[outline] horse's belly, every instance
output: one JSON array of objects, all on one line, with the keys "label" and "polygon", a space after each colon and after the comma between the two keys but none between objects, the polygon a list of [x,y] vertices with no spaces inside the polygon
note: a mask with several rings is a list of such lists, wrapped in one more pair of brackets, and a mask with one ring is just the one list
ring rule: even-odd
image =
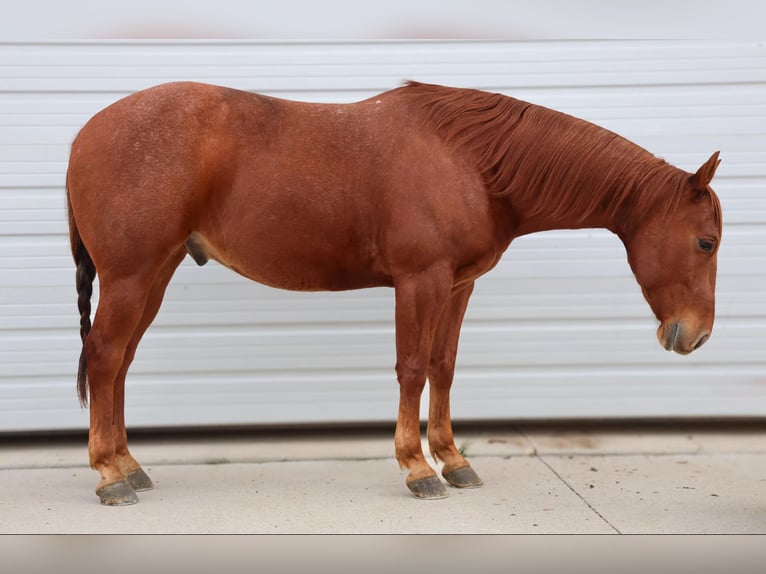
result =
[{"label": "horse's belly", "polygon": [[334,256],[308,246],[297,253],[272,247],[264,246],[260,249],[239,249],[223,245],[216,245],[200,233],[195,232],[191,234],[185,245],[187,250],[199,266],[211,259],[254,281],[277,288],[299,291],[334,291],[393,285],[391,277],[375,266],[373,258],[364,258],[345,250],[338,250],[338,255]]},{"label": "horse's belly", "polygon": [[245,263],[237,263],[228,266],[238,273],[260,283],[277,288],[298,291],[334,291],[358,289],[381,286],[393,286],[391,278],[381,274],[377,274],[364,267],[347,268],[331,262],[320,267],[315,264],[311,265],[305,265],[300,261],[284,261],[266,265],[249,265]]}]

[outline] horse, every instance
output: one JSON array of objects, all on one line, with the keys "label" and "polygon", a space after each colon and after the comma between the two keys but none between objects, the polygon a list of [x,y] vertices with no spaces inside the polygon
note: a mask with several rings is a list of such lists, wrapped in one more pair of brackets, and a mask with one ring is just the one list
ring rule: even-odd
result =
[{"label": "horse", "polygon": [[[555,229],[604,228],[616,234],[625,246],[628,263],[658,324],[656,335],[663,348],[685,355],[699,348],[710,336],[714,319],[717,255],[722,233],[721,203],[709,185],[721,160],[717,151],[693,173],[677,168],[623,137],[587,121],[502,94],[411,81],[362,101],[340,104],[306,103],[201,83],[172,82],[133,93],[98,112],[82,128],[72,143],[66,181],[70,243],[75,264],[82,345],[76,385],[83,409],[90,403],[88,449],[90,466],[101,474],[95,493],[106,506],[138,503],[137,492],[154,487],[150,478],[129,451],[124,416],[125,378],[140,341],[158,311],[171,276],[187,254],[200,266],[211,259],[254,281],[277,288],[307,291],[393,287],[395,296],[395,341],[399,404],[394,439],[395,455],[414,497],[430,499],[447,497],[447,487],[423,456],[419,415],[421,395],[428,379],[430,398],[426,434],[433,460],[442,464],[442,478],[454,488],[479,488],[483,481],[455,446],[450,414],[450,394],[462,321],[476,279],[493,268],[515,237]],[[91,324],[91,296],[96,273],[100,282],[100,299]]]}]

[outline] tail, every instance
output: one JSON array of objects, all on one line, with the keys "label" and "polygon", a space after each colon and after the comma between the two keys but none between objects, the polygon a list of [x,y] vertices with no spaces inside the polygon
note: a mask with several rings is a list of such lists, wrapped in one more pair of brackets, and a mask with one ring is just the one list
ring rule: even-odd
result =
[{"label": "tail", "polygon": [[67,189],[67,202],[71,248],[76,268],[76,287],[78,295],[77,303],[80,316],[80,335],[83,346],[81,351],[77,376],[77,391],[80,403],[83,408],[88,406],[87,361],[85,350],[85,341],[91,329],[91,299],[96,270],[89,253],[81,239],[74,217],[68,191]]}]

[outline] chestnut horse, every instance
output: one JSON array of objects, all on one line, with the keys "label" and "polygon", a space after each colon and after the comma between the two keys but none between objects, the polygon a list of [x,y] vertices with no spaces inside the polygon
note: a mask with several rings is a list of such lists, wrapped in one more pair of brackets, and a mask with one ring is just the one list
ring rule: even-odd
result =
[{"label": "chestnut horse", "polygon": [[[137,503],[136,491],[152,488],[152,482],[129,452],[124,421],[124,381],[140,340],[157,313],[172,274],[188,252],[200,266],[211,258],[247,277],[270,286],[294,290],[344,290],[386,285],[395,289],[396,367],[400,397],[394,449],[400,466],[408,470],[407,485],[417,498],[441,498],[448,493],[421,449],[419,406],[426,379],[431,383],[427,436],[434,460],[443,462],[442,476],[455,488],[477,487],[483,483],[454,445],[449,403],[460,327],[476,279],[494,267],[514,237],[551,229],[608,228],[623,241],[632,270],[659,324],[657,336],[662,347],[686,355],[706,342],[713,326],[717,252],[722,230],[720,203],[709,185],[719,162],[717,151],[694,174],[678,169],[616,134],[574,117],[498,94],[412,82],[352,105],[295,102],[206,84],[174,82],[137,92],[100,111],[86,124],[73,142],[67,176],[69,221],[83,345],[78,376],[78,392],[84,407],[90,394],[89,460],[102,477],[95,491],[104,505]],[[96,272],[100,280],[100,299],[92,326],[90,298]]]}]

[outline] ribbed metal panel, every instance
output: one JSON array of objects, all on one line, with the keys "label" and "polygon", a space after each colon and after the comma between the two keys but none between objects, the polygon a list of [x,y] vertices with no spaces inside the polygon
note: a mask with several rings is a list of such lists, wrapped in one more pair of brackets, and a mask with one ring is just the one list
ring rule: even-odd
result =
[{"label": "ribbed metal panel", "polygon": [[[63,180],[70,141],[92,114],[125,94],[168,80],[201,80],[293,99],[350,102],[393,87],[406,78],[499,91],[580,116],[618,132],[681,167],[692,171],[719,148],[724,159],[714,183],[724,205],[725,233],[719,259],[718,315],[713,337],[704,348],[686,359],[663,351],[654,338],[655,322],[630,272],[620,240],[602,230],[551,232],[517,239],[499,266],[478,282],[464,326],[453,398],[454,419],[503,419],[611,417],[762,416],[766,410],[766,48],[759,43],[706,42],[177,42],[0,43],[0,431],[85,428],[88,414],[78,408],[73,382],[79,348],[73,265],[68,250]],[[128,381],[128,422],[133,426],[250,424],[395,420],[398,391],[394,376],[393,291],[384,289],[339,293],[290,293],[256,285],[213,263],[201,269],[186,260],[172,282],[161,313],[143,341]]]}]

